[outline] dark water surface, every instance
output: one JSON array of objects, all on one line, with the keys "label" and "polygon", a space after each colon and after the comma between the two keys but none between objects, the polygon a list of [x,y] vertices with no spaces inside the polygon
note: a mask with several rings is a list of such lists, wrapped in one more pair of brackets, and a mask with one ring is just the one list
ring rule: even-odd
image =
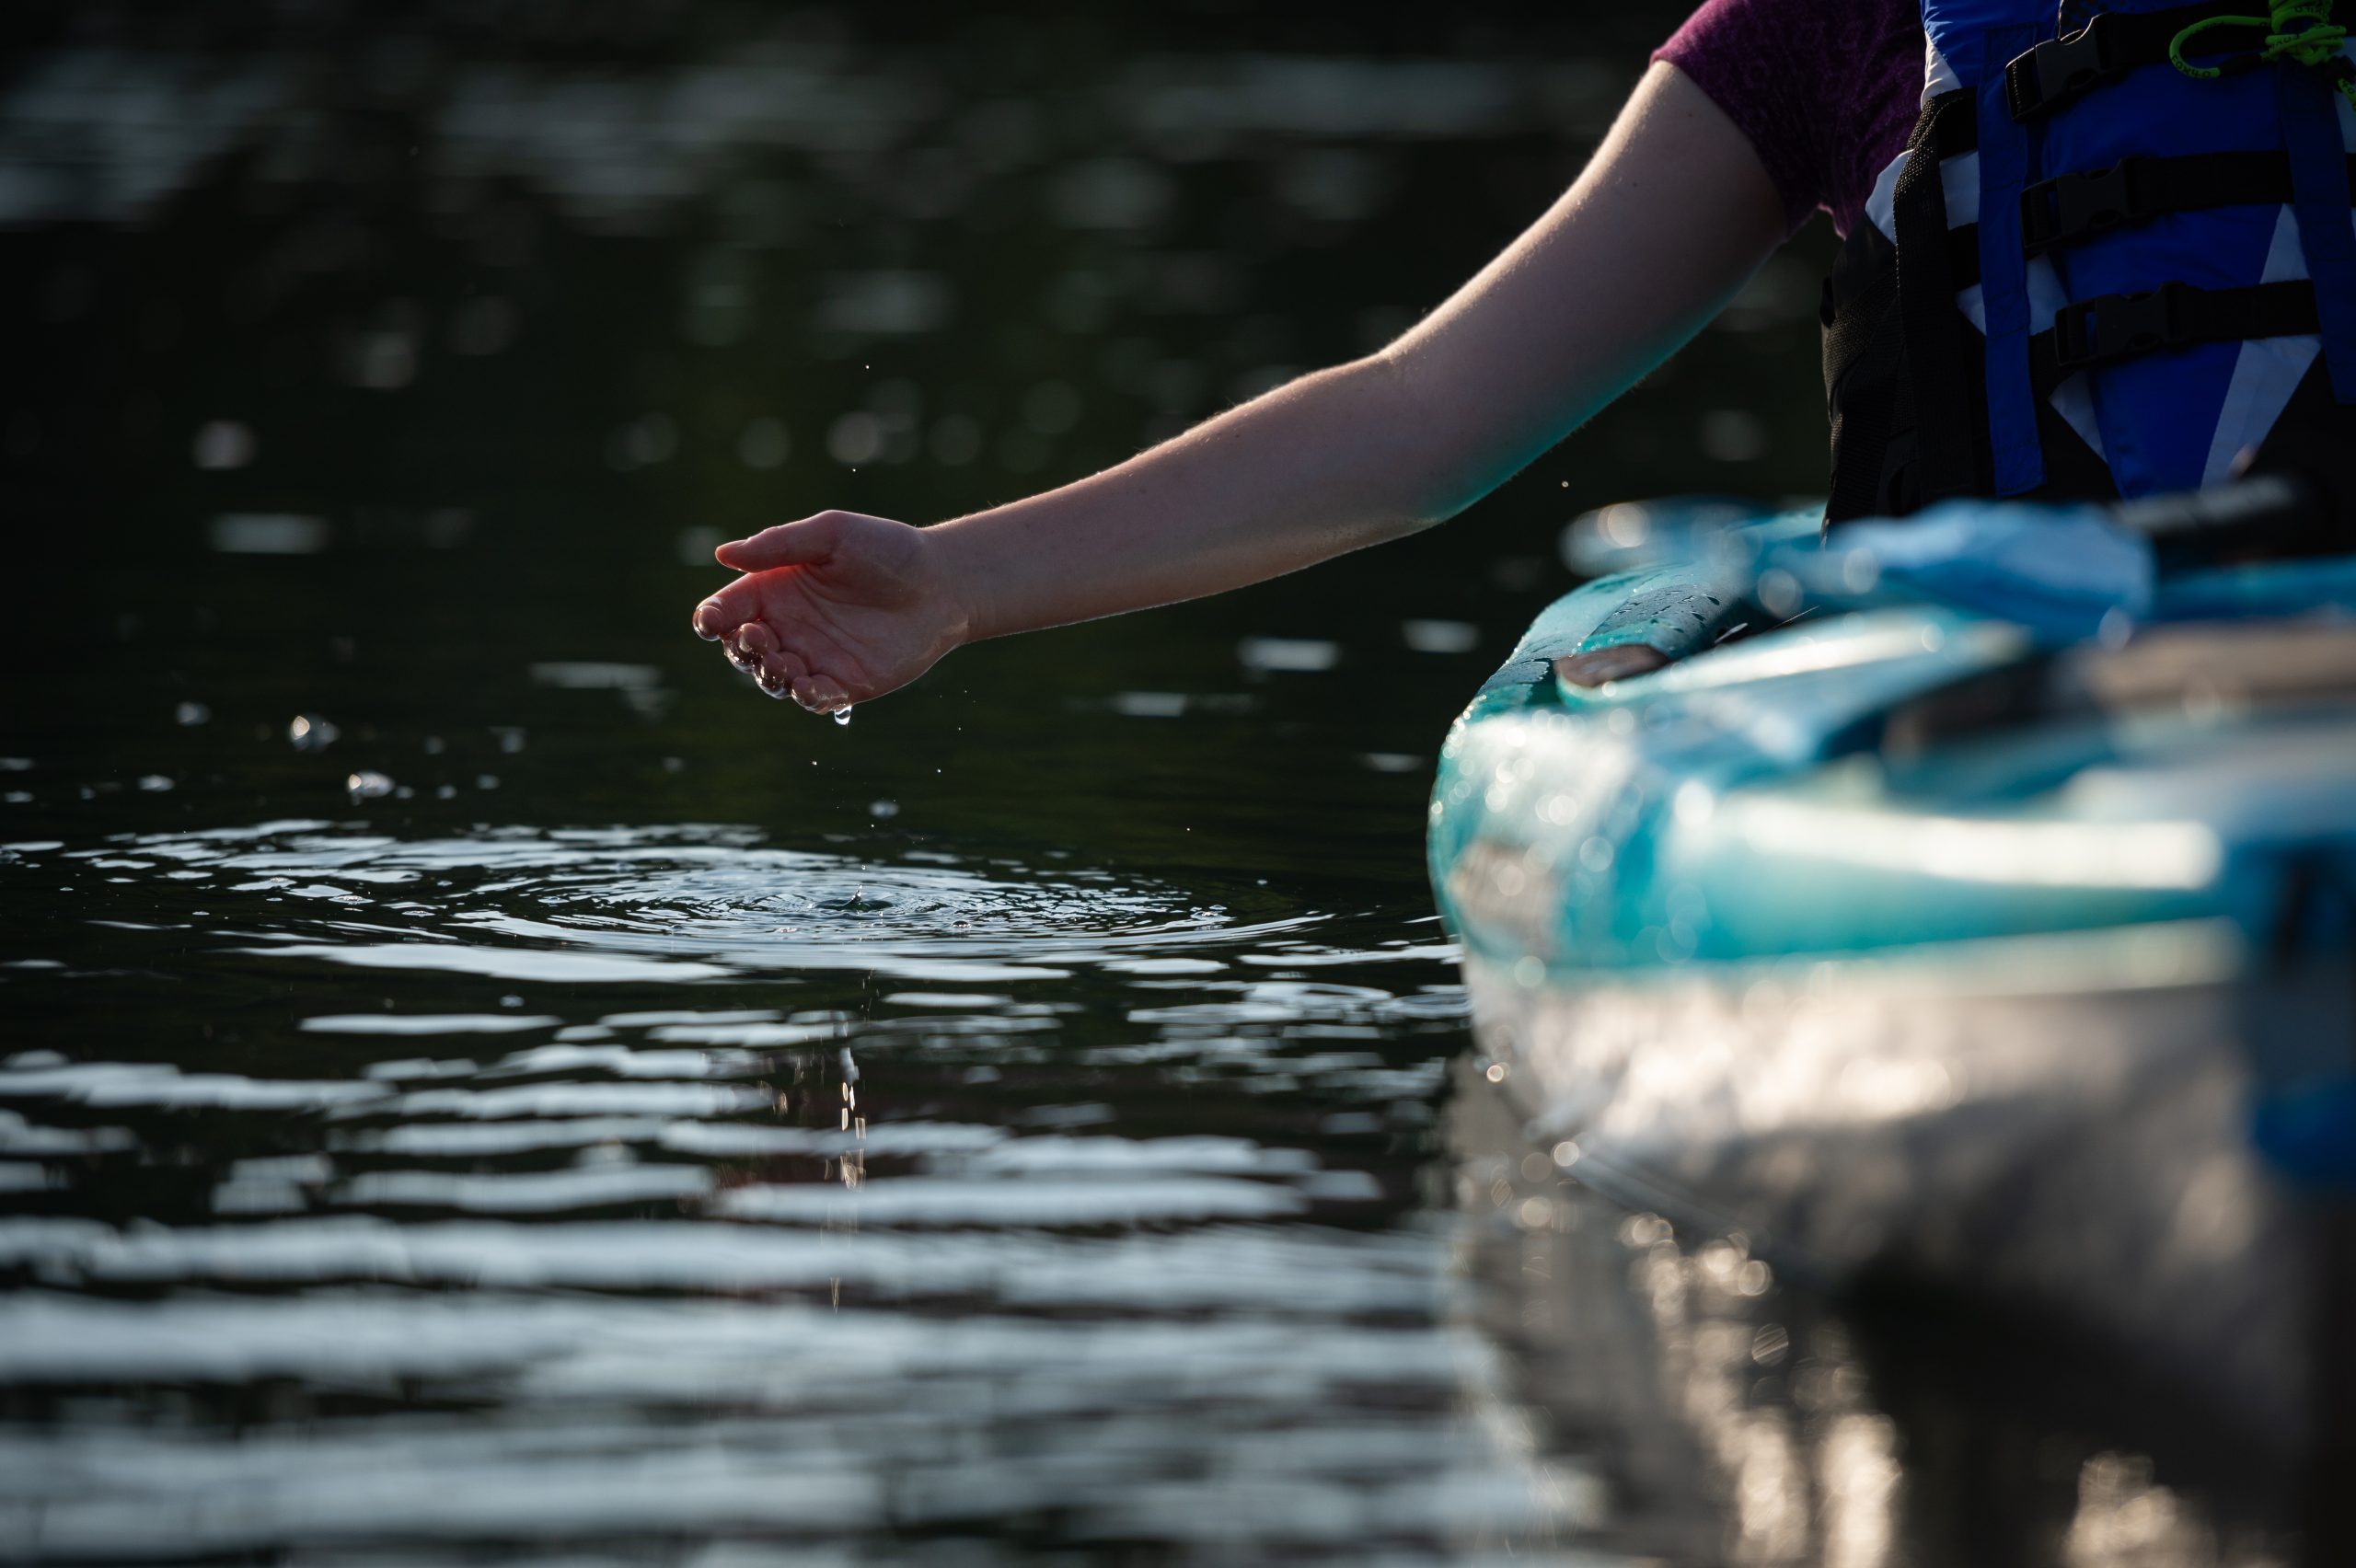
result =
[{"label": "dark water surface", "polygon": [[5,379],[6,694],[0,771],[0,1558],[129,1562],[1488,1562],[2259,1563],[2279,1558],[2270,1484],[2105,1403],[2060,1359],[1912,1308],[1834,1314],[1729,1245],[1601,1205],[1525,1145],[1480,1071],[1419,856],[1429,760],[1449,716],[1554,590],[1562,521],[1616,496],[1715,488],[1772,498],[1820,482],[1809,263],[1779,261],[1687,357],[1451,530],[1223,601],[971,650],[841,728],[763,701],[685,628],[715,540],[831,504],[930,521],[1081,473],[1289,374],[1380,343],[1500,245],[1565,182],[1678,7],[1628,6],[1530,28],[1352,11],[970,14],[651,5],[401,12],[32,10],[0,94],[0,286],[27,335]]}]

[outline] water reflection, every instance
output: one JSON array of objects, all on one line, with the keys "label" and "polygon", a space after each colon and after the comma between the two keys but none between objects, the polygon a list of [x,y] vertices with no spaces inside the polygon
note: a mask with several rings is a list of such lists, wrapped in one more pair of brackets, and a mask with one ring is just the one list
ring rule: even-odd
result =
[{"label": "water reflection", "polygon": [[[1396,1216],[1461,1001],[1442,943],[1301,909],[1253,886],[1227,898],[1072,866],[1050,873],[935,849],[876,859],[773,847],[745,829],[494,830],[416,838],[310,819],[11,847],[9,887],[98,867],[130,875],[146,919],[108,938],[111,960],[201,944],[262,986],[321,998],[292,1009],[261,1071],[226,1042],[167,1061],[33,1048],[0,1061],[0,1141],[15,1209],[0,1224],[0,1367],[14,1425],[0,1426],[0,1539],[45,1557],[166,1556],[342,1546],[744,1536],[851,1545],[944,1529],[980,1543],[1184,1541],[1206,1552],[1427,1556],[1453,1541],[1550,1528],[1562,1505],[1454,1409],[1480,1345],[1443,1323],[1438,1252]],[[364,1009],[346,975],[392,968],[445,988]],[[71,990],[92,981],[71,935],[24,982]],[[217,1422],[266,1396],[269,1428],[225,1444]],[[426,1003],[485,983],[516,988],[483,1009]],[[1329,1124],[1311,1144],[1291,1105],[1307,1096]],[[1176,1124],[1157,1101],[1174,1091],[1197,1107]]]},{"label": "water reflection", "polygon": [[1920,1297],[1866,1297],[1839,1304],[1778,1279],[1740,1236],[1679,1235],[1657,1216],[1623,1211],[1578,1184],[1576,1143],[1535,1150],[1497,1090],[1466,1062],[1446,1116],[1461,1214],[1456,1266],[1470,1286],[1458,1307],[1502,1347],[1538,1463],[1555,1454],[1588,1461],[1605,1505],[1598,1516],[1605,1539],[1665,1561],[1784,1565],[2041,1563],[2065,1568],[2159,1563],[2256,1568],[2296,1560],[2296,1539],[2281,1529],[2292,1479],[2276,1458],[2228,1453],[2183,1410],[2146,1403],[2100,1346],[2042,1338],[2038,1324],[1994,1320]]}]

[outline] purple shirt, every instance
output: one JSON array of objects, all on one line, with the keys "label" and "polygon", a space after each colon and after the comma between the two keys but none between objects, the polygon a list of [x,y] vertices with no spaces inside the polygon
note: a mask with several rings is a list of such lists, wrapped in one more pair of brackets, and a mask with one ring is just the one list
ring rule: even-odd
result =
[{"label": "purple shirt", "polygon": [[1750,138],[1784,201],[1789,227],[1796,231],[1819,207],[1831,213],[1836,230],[1844,236],[1859,222],[1877,177],[1903,150],[1919,113],[1925,51],[1918,0],[1705,0],[1676,34],[1653,54],[1692,80]]}]

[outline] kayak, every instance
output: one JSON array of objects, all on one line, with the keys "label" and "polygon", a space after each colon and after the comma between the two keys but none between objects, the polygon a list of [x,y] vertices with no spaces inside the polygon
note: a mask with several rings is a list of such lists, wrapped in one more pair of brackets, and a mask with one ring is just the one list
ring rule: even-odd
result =
[{"label": "kayak", "polygon": [[[2356,556],[2173,560],[2165,531],[2100,512],[1974,502],[1820,537],[1813,513],[1725,523],[1665,508],[1610,508],[1575,531],[1572,556],[1627,564],[1550,605],[1450,730],[1440,755],[1427,837],[1436,896],[1461,945],[1479,1043],[1530,1136],[1582,1182],[1682,1225],[1733,1235],[1784,1271],[1833,1287],[1885,1274],[2059,1317],[2267,1434],[2311,1431],[2319,1348],[2356,1332],[2345,1310],[2344,1199],[2356,1168]],[[1590,687],[1564,680],[1556,661],[1635,641],[1669,657],[1665,668]],[[1647,536],[1675,544],[1649,560],[1625,548]]]}]

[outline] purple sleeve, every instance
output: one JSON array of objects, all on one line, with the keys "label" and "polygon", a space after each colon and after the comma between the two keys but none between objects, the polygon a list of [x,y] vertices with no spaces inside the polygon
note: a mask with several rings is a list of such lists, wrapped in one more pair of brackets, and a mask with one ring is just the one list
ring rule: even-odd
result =
[{"label": "purple sleeve", "polygon": [[1855,221],[1881,169],[1902,150],[1915,116],[1922,85],[1922,37],[1916,0],[1706,0],[1654,55],[1693,81],[1750,138],[1784,202],[1788,225],[1795,230],[1819,207],[1829,210],[1843,234]]}]

